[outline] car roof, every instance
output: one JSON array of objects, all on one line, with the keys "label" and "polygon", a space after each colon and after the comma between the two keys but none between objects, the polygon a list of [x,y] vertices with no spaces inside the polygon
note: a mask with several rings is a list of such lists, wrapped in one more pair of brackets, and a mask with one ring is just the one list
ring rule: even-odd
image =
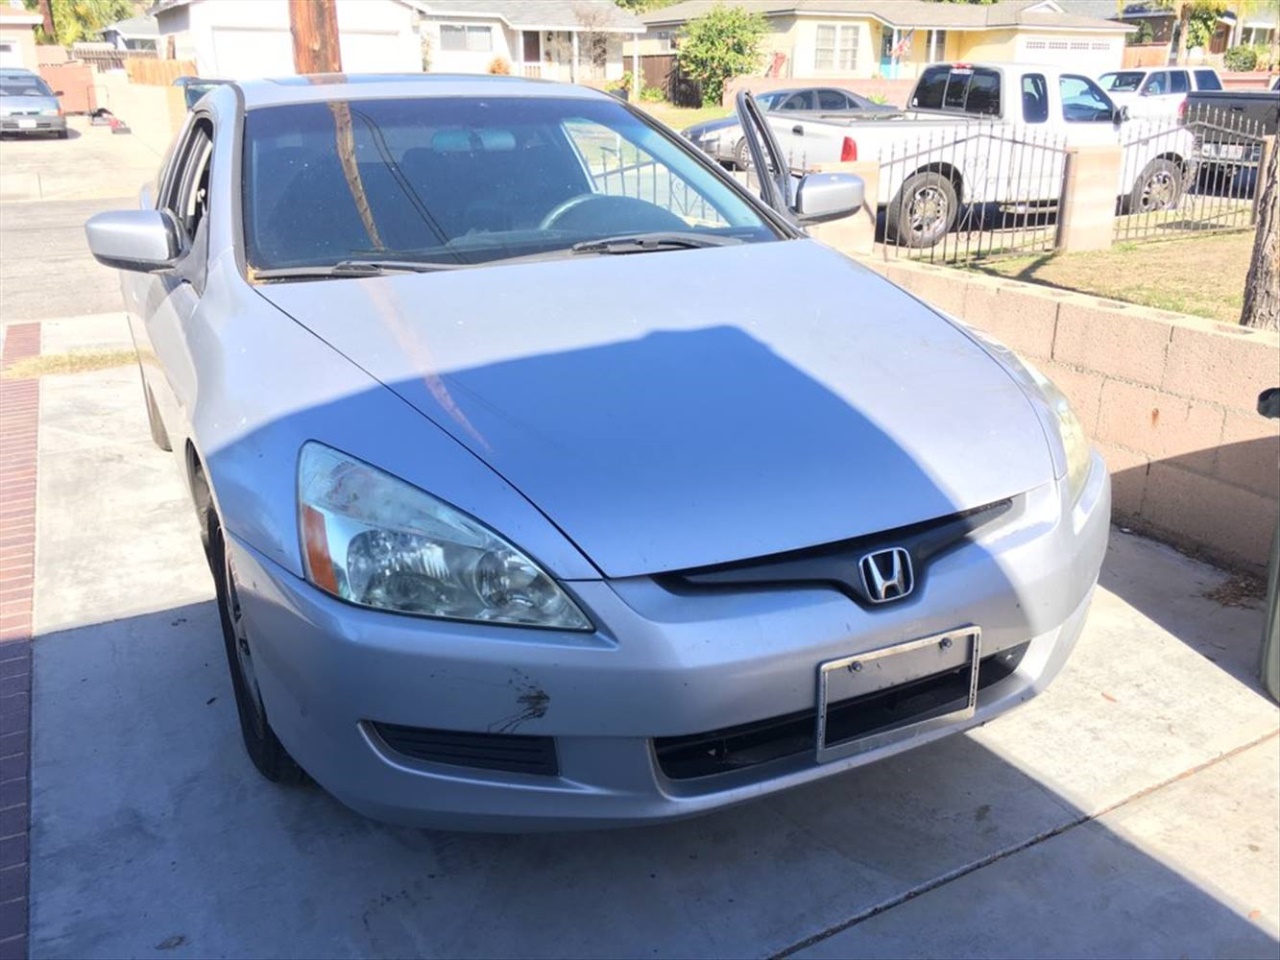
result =
[{"label": "car roof", "polygon": [[0,68],[0,75],[13,75],[38,76],[40,75],[28,69],[22,68],[7,67],[5,68]]},{"label": "car roof", "polygon": [[567,97],[612,100],[608,94],[587,87],[507,76],[431,74],[313,74],[240,82],[236,84],[242,93],[246,110],[279,105],[350,100],[420,97]]}]

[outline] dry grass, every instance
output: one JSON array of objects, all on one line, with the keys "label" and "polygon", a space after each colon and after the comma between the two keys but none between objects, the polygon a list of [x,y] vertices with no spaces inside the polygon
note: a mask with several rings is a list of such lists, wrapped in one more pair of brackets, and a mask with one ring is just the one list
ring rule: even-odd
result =
[{"label": "dry grass", "polygon": [[137,352],[131,350],[109,350],[83,351],[61,354],[45,354],[17,361],[7,366],[0,375],[7,379],[24,379],[56,374],[71,374],[89,372],[137,363]]},{"label": "dry grass", "polygon": [[1253,247],[1253,231],[1139,244],[1119,244],[1107,251],[1011,259],[978,265],[976,269],[1011,278],[1171,311],[1195,315],[1230,324],[1238,324],[1243,302],[1244,283]]},{"label": "dry grass", "polygon": [[727,116],[733,112],[733,108],[719,105],[696,108],[677,107],[665,102],[639,102],[638,107],[677,132],[691,125],[705,121]]}]

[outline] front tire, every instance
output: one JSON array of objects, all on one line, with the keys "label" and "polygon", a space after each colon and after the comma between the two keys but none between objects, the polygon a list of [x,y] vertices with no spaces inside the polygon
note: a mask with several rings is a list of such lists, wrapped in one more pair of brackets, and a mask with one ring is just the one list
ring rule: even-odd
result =
[{"label": "front tire", "polygon": [[886,236],[890,241],[912,248],[925,248],[935,246],[953,228],[958,216],[958,198],[955,187],[948,177],[934,172],[922,172],[908,177],[886,210]]},{"label": "front tire", "polygon": [[735,168],[741,171],[747,171],[751,169],[752,163],[750,152],[745,138],[741,138],[734,147],[733,153]]},{"label": "front tire", "polygon": [[218,608],[244,746],[253,764],[267,780],[284,784],[301,782],[304,773],[279,740],[269,722],[257,683],[249,635],[240,602],[234,567],[222,529],[215,516],[210,515],[208,540],[211,566],[214,572]]},{"label": "front tire", "polygon": [[1129,199],[1128,209],[1131,214],[1177,209],[1184,191],[1183,172],[1180,166],[1171,160],[1157,158],[1147,165],[1133,186]]}]

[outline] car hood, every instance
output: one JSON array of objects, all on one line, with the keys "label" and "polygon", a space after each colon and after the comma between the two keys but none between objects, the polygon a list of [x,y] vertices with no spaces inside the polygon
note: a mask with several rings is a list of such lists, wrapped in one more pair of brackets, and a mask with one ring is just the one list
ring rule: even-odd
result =
[{"label": "car hood", "polygon": [[[626,577],[758,557],[887,530],[997,501],[1053,479],[1051,454],[1039,415],[1008,373],[966,334],[875,274],[812,240],[797,240],[624,256],[601,256],[376,278],[259,285],[261,294],[398,394],[499,473],[553,521],[607,577]],[[430,490],[430,463],[407,479]],[[387,445],[413,444],[413,437],[386,436]]]}]

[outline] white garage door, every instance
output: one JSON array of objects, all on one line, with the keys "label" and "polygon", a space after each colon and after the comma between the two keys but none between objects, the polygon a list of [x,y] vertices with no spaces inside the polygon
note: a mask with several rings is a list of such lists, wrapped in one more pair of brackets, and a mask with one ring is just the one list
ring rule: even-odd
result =
[{"label": "white garage door", "polygon": [[1071,68],[1092,76],[1122,67],[1123,54],[1123,39],[1099,38],[1087,39],[1046,36],[1022,36],[1018,40],[1019,62],[1048,64]]},{"label": "white garage door", "polygon": [[[239,80],[263,77],[290,75],[294,73],[291,36],[288,30],[231,28],[223,27],[212,30],[216,65],[211,72],[216,76]],[[398,34],[389,32],[341,31],[340,48],[344,73],[421,71],[421,55],[412,42],[404,43]]]},{"label": "white garage door", "polygon": [[214,27],[212,33],[215,64],[209,73],[220,78],[240,80],[293,74],[292,41],[288,29],[254,29]]},{"label": "white garage door", "polygon": [[0,68],[24,68],[21,49],[17,41],[0,41]]}]

